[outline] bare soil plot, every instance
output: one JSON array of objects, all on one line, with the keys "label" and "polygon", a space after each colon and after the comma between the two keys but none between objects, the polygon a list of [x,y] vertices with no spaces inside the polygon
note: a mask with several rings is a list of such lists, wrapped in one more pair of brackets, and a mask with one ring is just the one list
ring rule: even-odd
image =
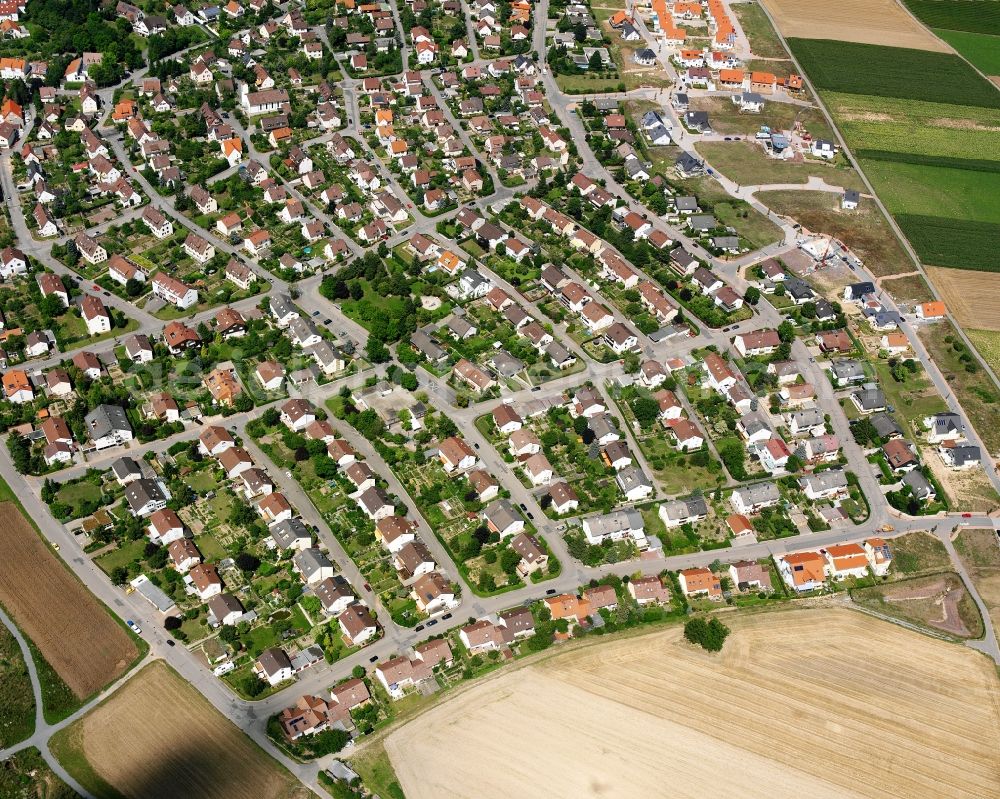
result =
[{"label": "bare soil plot", "polygon": [[961,531],[955,540],[955,547],[961,557],[982,600],[988,609],[995,628],[1000,627],[1000,542],[995,531],[991,529],[966,529]]},{"label": "bare soil plot", "polygon": [[122,675],[139,654],[136,644],[100,603],[68,570],[49,549],[13,502],[2,502],[0,506],[0,518],[5,522],[0,527],[0,602],[73,692],[81,699],[88,697]]},{"label": "bare soil plot", "polygon": [[880,282],[881,287],[891,294],[893,298],[902,303],[917,304],[933,300],[933,296],[925,279],[918,273],[914,272],[913,274],[896,277],[885,278]]},{"label": "bare soil plot", "polygon": [[960,576],[949,572],[852,591],[852,598],[860,605],[913,624],[942,632],[955,638],[976,638],[982,635],[983,627],[977,608]]},{"label": "bare soil plot", "polygon": [[861,258],[867,268],[877,277],[912,272],[914,265],[873,201],[864,198],[856,211],[849,212],[840,210],[840,195],[836,193],[816,191],[779,190],[756,192],[756,198],[775,212],[793,219],[809,231],[831,235],[844,243]]},{"label": "bare soil plot", "polygon": [[942,486],[949,500],[950,509],[954,511],[988,513],[1000,507],[1000,499],[988,478],[981,468],[956,471],[946,466],[935,448],[925,446],[921,451],[922,459],[930,468],[934,476]]},{"label": "bare soil plot", "polygon": [[950,46],[933,35],[893,0],[844,0],[832,4],[824,0],[761,0],[783,36],[836,40],[940,52],[954,52]]},{"label": "bare soil plot", "polygon": [[436,707],[389,736],[385,744],[407,798],[540,796],[553,797],[665,796],[704,797],[708,784],[721,795],[846,797],[983,796],[1000,792],[994,745],[1000,729],[1000,683],[992,663],[972,652],[844,609],[794,611],[731,618],[732,633],[722,653],[714,656],[683,642],[680,628],[616,641],[603,641],[491,679]]},{"label": "bare soil plot", "polygon": [[1000,331],[1000,273],[981,272],[930,266],[926,268],[929,277],[948,308],[962,326],[986,330]]},{"label": "bare soil plot", "polygon": [[200,694],[162,661],[149,664],[102,704],[56,736],[53,750],[64,766],[93,793],[103,796],[111,793],[136,799],[210,799],[303,799],[312,793],[218,712]]}]

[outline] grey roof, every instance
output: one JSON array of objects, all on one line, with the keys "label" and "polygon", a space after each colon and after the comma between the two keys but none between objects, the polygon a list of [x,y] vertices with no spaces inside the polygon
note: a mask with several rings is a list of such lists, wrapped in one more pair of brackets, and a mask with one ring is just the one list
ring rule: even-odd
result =
[{"label": "grey roof", "polygon": [[638,466],[634,465],[630,465],[617,472],[616,479],[623,492],[627,492],[635,488],[653,488],[652,483],[642,469]]},{"label": "grey roof", "polygon": [[85,425],[92,439],[99,439],[117,432],[131,432],[131,428],[124,410],[120,406],[114,405],[102,404],[97,406],[85,416]]},{"label": "grey roof", "polygon": [[307,578],[324,568],[331,568],[332,564],[328,557],[322,552],[315,548],[307,548],[295,554],[292,559],[295,567],[303,577]]},{"label": "grey roof", "polygon": [[591,517],[584,519],[582,523],[590,532],[593,537],[612,535],[627,530],[642,530],[644,525],[641,514],[633,509],[627,509]]},{"label": "grey roof", "polygon": [[936,435],[946,435],[953,432],[961,434],[964,430],[964,426],[959,415],[951,412],[936,414],[933,418],[931,429],[932,433]]},{"label": "grey roof", "polygon": [[902,435],[902,430],[893,418],[888,413],[880,412],[873,415],[870,419],[870,421],[878,434],[881,438],[889,438]]},{"label": "grey roof", "polygon": [[554,362],[558,364],[566,361],[574,357],[562,344],[556,341],[551,341],[545,350],[545,354]]},{"label": "grey roof", "polygon": [[505,499],[494,500],[483,510],[484,518],[492,524],[498,530],[503,531],[513,524],[520,522],[524,522],[522,518],[509,500]]},{"label": "grey roof", "polygon": [[850,285],[846,290],[845,294],[848,299],[859,299],[865,295],[870,294],[875,292],[875,286],[873,282],[868,281],[864,281]]},{"label": "grey roof", "polygon": [[865,410],[877,410],[885,407],[886,403],[886,398],[884,393],[880,388],[861,389],[852,395],[858,405]]},{"label": "grey roof", "polygon": [[468,335],[473,335],[477,328],[467,320],[457,316],[451,316],[446,323],[446,326],[453,335],[461,339]]},{"label": "grey roof", "polygon": [[981,452],[979,447],[969,444],[963,444],[950,449],[952,462],[958,465],[977,462],[981,460]]},{"label": "grey roof", "polygon": [[290,296],[282,294],[276,294],[271,297],[269,306],[272,314],[279,319],[283,318],[291,314],[298,314],[296,310]]},{"label": "grey roof", "polygon": [[131,585],[149,602],[162,613],[166,613],[175,606],[175,602],[162,590],[143,575],[141,575],[130,583]]},{"label": "grey roof", "polygon": [[603,413],[592,417],[587,420],[587,426],[594,434],[596,438],[600,439],[607,435],[613,434],[618,435],[618,431],[609,414]]},{"label": "grey roof", "polygon": [[707,504],[703,496],[699,495],[683,499],[678,499],[663,505],[669,518],[678,520],[695,519],[707,515],[708,511]]},{"label": "grey roof", "polygon": [[770,503],[776,503],[780,498],[780,494],[776,484],[771,482],[764,482],[740,487],[733,491],[734,494],[739,493],[745,505],[756,505]]},{"label": "grey roof", "polygon": [[805,477],[802,481],[803,486],[808,485],[812,487],[814,491],[821,491],[846,488],[848,484],[847,478],[845,472],[841,469],[832,469]]},{"label": "grey roof", "polygon": [[417,330],[411,335],[410,342],[418,351],[430,360],[434,361],[438,361],[446,357],[447,354],[445,350],[430,338],[428,334],[422,330]]},{"label": "grey roof", "polygon": [[342,353],[338,352],[328,341],[324,340],[304,348],[304,352],[314,358],[322,365],[333,363],[339,358],[345,359]]},{"label": "grey roof", "polygon": [[142,471],[141,466],[135,459],[126,456],[118,459],[113,462],[111,468],[116,478],[120,480],[126,477],[134,475],[142,476]]},{"label": "grey roof", "polygon": [[691,212],[697,211],[699,207],[697,198],[694,196],[680,196],[675,198],[674,202],[677,210]]},{"label": "grey roof", "polygon": [[257,661],[263,671],[269,676],[279,673],[282,669],[291,668],[291,663],[287,655],[282,649],[276,647],[263,651]]},{"label": "grey roof", "polygon": [[928,497],[935,493],[933,487],[920,470],[913,470],[905,474],[902,479],[903,484],[910,487],[915,497],[919,499],[923,499]]},{"label": "grey roof", "polygon": [[500,375],[507,378],[511,377],[524,369],[524,362],[504,350],[500,350],[492,357],[492,366]]},{"label": "grey roof", "polygon": [[788,414],[789,425],[794,425],[797,429],[810,428],[824,423],[824,417],[822,412],[817,408],[808,408]]},{"label": "grey roof", "polygon": [[841,359],[834,361],[831,365],[831,370],[833,374],[838,380],[845,381],[853,381],[865,379],[865,371],[861,362],[853,359]]},{"label": "grey roof", "polygon": [[296,518],[291,518],[272,525],[269,529],[272,540],[273,539],[279,550],[284,550],[294,545],[297,540],[303,539],[307,539],[311,542],[311,533],[302,521]]},{"label": "grey roof", "polygon": [[168,498],[158,481],[147,479],[141,479],[131,482],[125,489],[124,495],[133,512],[138,512],[151,502],[165,502]]},{"label": "grey roof", "polygon": [[292,319],[289,324],[288,329],[294,338],[299,342],[304,341],[311,337],[319,334],[318,330],[311,320],[298,317]]},{"label": "grey roof", "polygon": [[740,424],[748,437],[762,430],[773,432],[771,426],[761,411],[751,411],[740,418]]},{"label": "grey roof", "polygon": [[788,276],[784,282],[787,291],[795,300],[803,300],[810,299],[816,296],[814,290],[804,281],[799,278],[792,276]]},{"label": "grey roof", "polygon": [[378,511],[381,507],[393,505],[392,504],[388,495],[381,487],[370,487],[359,496],[358,501],[370,514]]}]

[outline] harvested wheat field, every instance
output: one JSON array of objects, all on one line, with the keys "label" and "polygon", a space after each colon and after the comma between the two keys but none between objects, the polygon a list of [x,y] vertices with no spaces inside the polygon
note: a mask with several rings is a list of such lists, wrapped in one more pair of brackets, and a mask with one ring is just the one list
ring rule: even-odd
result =
[{"label": "harvested wheat field", "polygon": [[926,270],[931,281],[950,311],[963,327],[1000,331],[1000,272],[985,272],[935,267],[927,267]]},{"label": "harvested wheat field", "polygon": [[887,797],[984,797],[1000,793],[995,743],[1000,732],[1000,682],[993,664],[977,653],[844,609],[825,609],[731,617],[732,632],[721,655],[711,655],[684,642],[680,628],[622,640],[597,643],[500,676],[435,707],[389,736],[385,745],[408,799],[437,799],[442,796],[499,799],[520,796],[572,797],[665,796],[677,797],[732,796]]},{"label": "harvested wheat field", "polygon": [[68,771],[93,793],[104,797],[108,786],[122,796],[138,799],[267,799],[304,799],[312,793],[216,710],[201,694],[160,660],[145,667],[102,704],[53,739],[53,752]]},{"label": "harvested wheat field", "polygon": [[0,517],[5,522],[0,528],[0,602],[76,696],[81,699],[88,697],[122,675],[139,654],[136,644],[100,603],[65,567],[45,544],[14,503],[1,502]]},{"label": "harvested wheat field", "polygon": [[835,4],[824,0],[761,0],[783,36],[834,40],[944,52],[954,52],[947,44],[933,35],[893,0],[841,0]]}]

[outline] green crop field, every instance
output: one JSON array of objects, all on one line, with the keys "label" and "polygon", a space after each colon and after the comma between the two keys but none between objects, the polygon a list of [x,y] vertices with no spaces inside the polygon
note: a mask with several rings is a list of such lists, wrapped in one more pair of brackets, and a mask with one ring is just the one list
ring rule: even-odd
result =
[{"label": "green crop field", "polygon": [[859,96],[833,93],[824,97],[842,132],[853,148],[917,154],[971,160],[1000,160],[1000,128],[997,110],[979,107],[901,99]]},{"label": "green crop field", "polygon": [[982,271],[1000,271],[1000,224],[919,215],[893,214],[923,263],[932,265]]},{"label": "green crop field", "polygon": [[883,97],[890,97],[1000,109],[1000,92],[956,55],[882,46],[813,39],[789,38],[787,42],[804,70],[819,90]]},{"label": "green crop field", "polygon": [[976,172],[991,172],[1000,173],[1000,160],[970,159],[952,158],[914,153],[910,153],[863,149],[853,149],[854,155],[863,161],[886,161],[907,164],[938,167],[959,170],[966,170]]},{"label": "green crop field", "polygon": [[905,4],[914,15],[929,27],[955,31],[969,31],[1000,35],[1000,3],[995,0],[904,0]]},{"label": "green crop field", "polygon": [[[935,28],[934,33],[949,44],[983,73],[989,75],[1000,75],[1000,35],[995,35],[962,31],[952,31]],[[1000,6],[1000,2],[995,3]]]},{"label": "green crop field", "polygon": [[996,223],[1000,223],[1000,171],[977,171],[885,161],[862,161],[862,168],[872,182],[879,196],[893,214],[903,214],[942,217]]}]

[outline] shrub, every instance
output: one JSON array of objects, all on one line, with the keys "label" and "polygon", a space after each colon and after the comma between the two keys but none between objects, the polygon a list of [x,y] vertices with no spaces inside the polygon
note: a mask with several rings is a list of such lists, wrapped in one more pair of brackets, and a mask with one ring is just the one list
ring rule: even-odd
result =
[{"label": "shrub", "polygon": [[708,651],[715,652],[722,650],[724,642],[730,631],[728,627],[716,618],[706,619],[700,617],[689,620],[685,625],[684,630],[685,638],[690,642],[701,646]]}]

